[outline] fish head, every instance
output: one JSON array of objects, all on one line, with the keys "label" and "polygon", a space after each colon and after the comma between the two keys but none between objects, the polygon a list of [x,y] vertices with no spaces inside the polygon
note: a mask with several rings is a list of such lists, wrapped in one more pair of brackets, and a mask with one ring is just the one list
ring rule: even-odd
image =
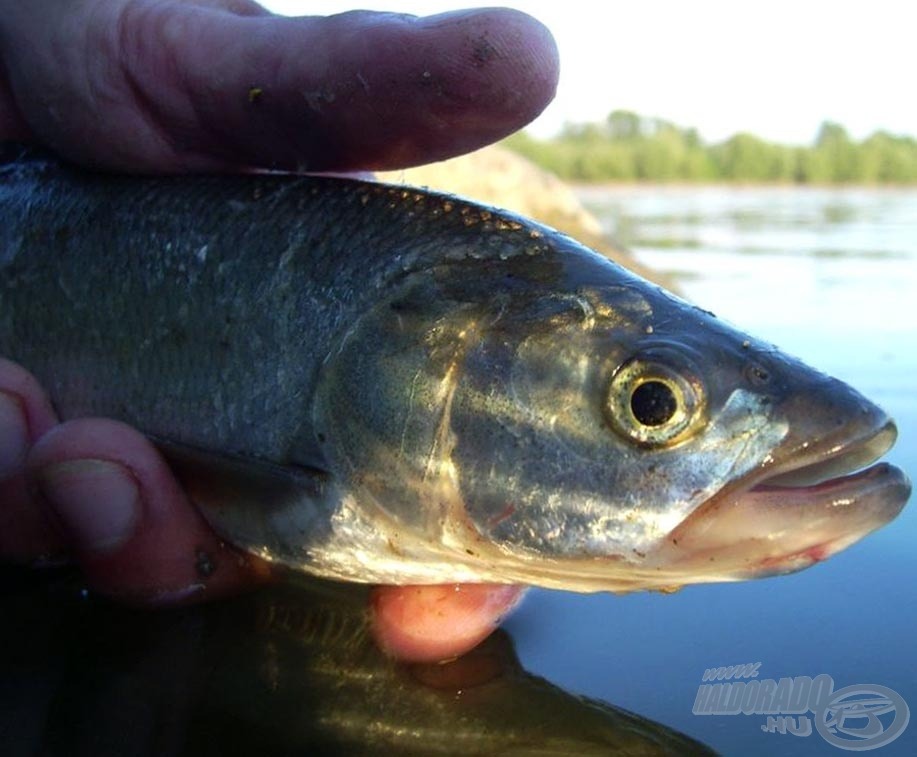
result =
[{"label": "fish head", "polygon": [[557,586],[575,573],[584,586],[628,588],[667,587],[706,581],[736,580],[795,571],[829,557],[894,518],[906,502],[911,487],[901,470],[882,464],[867,468],[893,445],[897,429],[884,412],[852,388],[735,329],[710,314],[644,282],[589,285],[532,302],[506,317],[492,338],[465,359],[465,384],[450,413],[456,443],[451,456],[463,474],[465,508],[481,534],[520,558],[543,563],[536,569],[557,576]]},{"label": "fish head", "polygon": [[[483,296],[474,278],[454,266],[438,273],[408,296],[381,304],[339,352],[320,401],[318,426],[334,430],[328,458],[352,483],[355,505],[377,529],[384,520],[397,574],[409,562],[445,567],[413,572],[406,582],[469,580],[523,583],[583,591],[661,589],[699,582],[737,580],[794,571],[824,559],[896,517],[911,491],[903,472],[882,463],[865,469],[895,442],[895,426],[885,413],[853,389],[617,267],[591,256],[578,270],[542,274],[530,261],[508,262]],[[372,378],[372,393],[353,388],[354,377],[364,388]]]}]

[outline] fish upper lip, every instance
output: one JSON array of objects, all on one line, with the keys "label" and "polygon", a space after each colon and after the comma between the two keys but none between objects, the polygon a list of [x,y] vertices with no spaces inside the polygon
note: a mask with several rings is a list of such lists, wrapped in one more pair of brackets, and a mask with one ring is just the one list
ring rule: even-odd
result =
[{"label": "fish upper lip", "polygon": [[764,471],[762,475],[742,489],[748,491],[770,489],[799,489],[816,487],[865,469],[881,458],[895,443],[897,436],[896,426],[891,419],[884,417],[882,422],[851,438],[819,444],[804,443],[803,448],[788,456],[786,461]]}]

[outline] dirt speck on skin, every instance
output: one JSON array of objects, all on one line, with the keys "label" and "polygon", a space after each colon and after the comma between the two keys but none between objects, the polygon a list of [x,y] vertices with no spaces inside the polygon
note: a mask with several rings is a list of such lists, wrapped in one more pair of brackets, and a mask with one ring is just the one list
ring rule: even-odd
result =
[{"label": "dirt speck on skin", "polygon": [[211,555],[205,550],[200,549],[196,551],[195,567],[198,575],[204,578],[208,578],[215,572],[217,567],[215,562]]},{"label": "dirt speck on skin", "polygon": [[302,96],[306,101],[310,109],[321,114],[323,106],[329,105],[335,102],[337,98],[336,93],[331,89],[326,87],[325,89],[313,91],[306,91],[302,92]]},{"label": "dirt speck on skin", "polygon": [[420,75],[420,86],[429,91],[431,90],[436,96],[441,97],[443,94],[443,89],[439,78],[434,76],[433,73],[428,70],[424,70]]},{"label": "dirt speck on skin", "polygon": [[486,36],[483,36],[473,41],[472,54],[476,66],[481,67],[487,63],[498,55],[498,51],[489,41]]}]

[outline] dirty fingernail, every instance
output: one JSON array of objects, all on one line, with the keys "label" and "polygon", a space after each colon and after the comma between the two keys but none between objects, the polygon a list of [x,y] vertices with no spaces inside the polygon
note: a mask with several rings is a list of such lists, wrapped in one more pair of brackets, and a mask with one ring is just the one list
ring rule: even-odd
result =
[{"label": "dirty fingernail", "polygon": [[83,459],[52,464],[41,470],[38,477],[40,489],[78,549],[96,551],[108,551],[121,545],[132,535],[141,510],[139,490],[135,477],[124,467],[114,462],[91,459]]},{"label": "dirty fingernail", "polygon": [[26,455],[29,440],[26,419],[21,401],[13,395],[0,391],[0,481],[18,469]]}]

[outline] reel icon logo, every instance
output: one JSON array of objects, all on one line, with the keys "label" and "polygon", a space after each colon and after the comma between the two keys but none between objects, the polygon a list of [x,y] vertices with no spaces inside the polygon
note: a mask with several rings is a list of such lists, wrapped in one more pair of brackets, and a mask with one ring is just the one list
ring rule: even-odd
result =
[{"label": "reel icon logo", "polygon": [[893,690],[884,686],[859,684],[846,687],[834,692],[829,699],[815,714],[815,725],[820,735],[833,746],[852,751],[865,751],[875,749],[890,743],[902,733],[909,721],[909,709],[903,697]]}]

